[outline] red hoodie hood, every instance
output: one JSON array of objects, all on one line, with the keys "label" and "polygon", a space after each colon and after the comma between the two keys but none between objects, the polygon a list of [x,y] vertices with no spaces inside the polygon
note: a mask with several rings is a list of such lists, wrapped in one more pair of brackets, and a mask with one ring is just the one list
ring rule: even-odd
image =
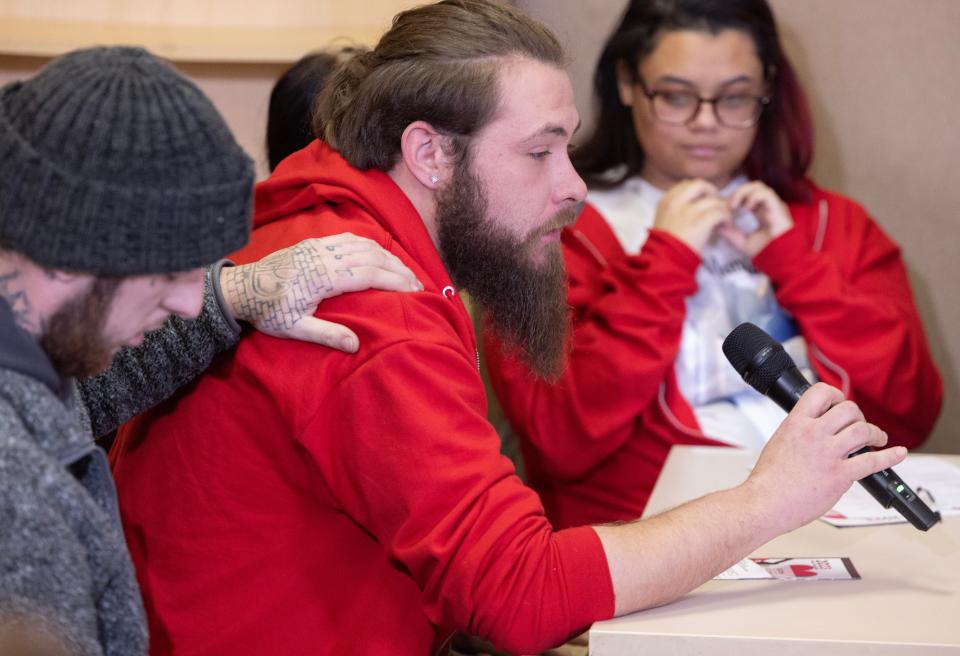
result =
[{"label": "red hoodie hood", "polygon": [[[349,221],[351,216],[375,217],[384,230],[382,235],[370,235],[368,222],[353,232],[376,240],[411,266],[427,287],[432,281],[439,290],[453,285],[429,234],[418,213],[401,189],[383,172],[375,169],[361,171],[353,167],[337,152],[319,139],[283,160],[271,177],[256,186],[255,197],[254,228],[258,229],[280,219],[325,205],[338,206],[338,215],[349,223],[344,228],[350,230]],[[430,280],[425,280],[415,266],[393,248],[393,240],[424,270]]]},{"label": "red hoodie hood", "polygon": [[[279,218],[326,203],[352,202],[373,211],[381,203],[377,202],[386,192],[395,191],[395,197],[384,200],[409,204],[405,196],[386,174],[377,170],[363,172],[350,166],[341,155],[320,140],[316,140],[305,148],[284,159],[271,176],[256,186],[256,198],[254,227],[258,228]],[[409,210],[415,212],[413,207],[409,206]]]},{"label": "red hoodie hood", "polygon": [[[317,140],[285,159],[270,178],[257,185],[255,193],[254,233],[250,245],[232,257],[239,263],[255,261],[277,250],[307,238],[327,236],[348,232],[374,240],[405,263],[425,286],[424,292],[409,295],[405,292],[359,292],[362,296],[388,294],[377,307],[385,307],[402,298],[405,304],[414,303],[420,316],[445,317],[456,329],[462,342],[472,355],[476,349],[474,329],[468,313],[419,214],[401,189],[384,173],[378,170],[360,171],[351,166],[335,151],[323,142]],[[315,316],[347,324],[359,331],[354,293],[325,300]],[[391,333],[390,326],[371,326],[374,332]],[[364,309],[365,318],[370,320],[377,310]],[[361,343],[372,344],[370,336],[361,335]]]}]

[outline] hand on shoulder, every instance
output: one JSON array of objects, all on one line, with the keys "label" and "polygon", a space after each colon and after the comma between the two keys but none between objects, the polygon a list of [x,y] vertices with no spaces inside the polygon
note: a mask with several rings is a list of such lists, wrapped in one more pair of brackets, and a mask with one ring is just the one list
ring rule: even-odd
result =
[{"label": "hand on shoulder", "polygon": [[357,335],[345,326],[322,320],[313,316],[322,300],[344,294],[373,288],[389,291],[421,291],[423,287],[411,270],[394,255],[372,240],[347,233],[321,238],[308,239],[273,253],[256,262],[236,267],[226,267],[221,271],[220,284],[224,299],[236,319],[248,322],[262,332],[278,337],[309,341],[347,352],[355,352],[359,346]]}]

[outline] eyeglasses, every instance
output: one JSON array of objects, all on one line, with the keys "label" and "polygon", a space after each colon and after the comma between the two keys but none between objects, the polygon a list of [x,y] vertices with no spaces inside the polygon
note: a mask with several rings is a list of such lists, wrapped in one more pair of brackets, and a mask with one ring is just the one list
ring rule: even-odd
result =
[{"label": "eyeglasses", "polygon": [[711,104],[718,123],[726,127],[735,128],[750,128],[757,124],[764,109],[770,102],[770,97],[742,93],[722,95],[714,98],[705,98],[691,91],[649,91],[643,81],[638,79],[636,83],[651,103],[654,115],[661,122],[674,125],[686,125],[693,121],[700,111],[703,104]]}]

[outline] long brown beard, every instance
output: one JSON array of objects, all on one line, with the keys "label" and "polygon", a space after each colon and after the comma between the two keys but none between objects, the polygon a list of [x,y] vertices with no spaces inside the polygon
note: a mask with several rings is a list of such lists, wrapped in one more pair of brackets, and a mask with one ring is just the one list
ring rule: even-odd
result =
[{"label": "long brown beard", "polygon": [[120,282],[119,278],[97,278],[87,292],[64,303],[47,322],[39,341],[56,371],[63,377],[82,377],[94,375],[109,367],[113,357],[113,349],[103,341],[103,331],[114,295]]},{"label": "long brown beard", "polygon": [[545,234],[570,223],[577,213],[577,208],[559,213],[545,226],[519,239],[499,227],[487,215],[487,204],[480,181],[470,170],[467,157],[457,167],[449,184],[437,195],[437,218],[439,250],[454,283],[468,292],[485,315],[488,325],[510,350],[514,350],[535,376],[551,380],[556,379],[563,370],[569,321],[564,268],[560,247],[547,247],[544,260],[538,265],[532,262],[535,249],[544,248],[541,239]]}]

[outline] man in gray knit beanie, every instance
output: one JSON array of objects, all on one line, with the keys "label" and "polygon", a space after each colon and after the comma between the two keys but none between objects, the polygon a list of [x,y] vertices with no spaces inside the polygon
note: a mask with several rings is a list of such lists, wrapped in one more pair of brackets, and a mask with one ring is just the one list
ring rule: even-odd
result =
[{"label": "man in gray knit beanie", "polygon": [[312,316],[322,298],[367,287],[413,291],[420,286],[409,270],[370,241],[347,235],[306,241],[243,267],[225,267],[220,259],[247,243],[252,200],[253,167],[206,96],[171,66],[139,48],[115,47],[76,51],[55,60],[32,79],[0,88],[0,617],[32,617],[65,640],[80,654],[146,654],[147,638],[142,605],[118,520],[115,493],[105,456],[92,439],[167,396],[200,373],[217,353],[237,342],[240,318],[271,334],[309,340],[350,351],[357,350],[356,336],[346,328],[324,322]]}]

